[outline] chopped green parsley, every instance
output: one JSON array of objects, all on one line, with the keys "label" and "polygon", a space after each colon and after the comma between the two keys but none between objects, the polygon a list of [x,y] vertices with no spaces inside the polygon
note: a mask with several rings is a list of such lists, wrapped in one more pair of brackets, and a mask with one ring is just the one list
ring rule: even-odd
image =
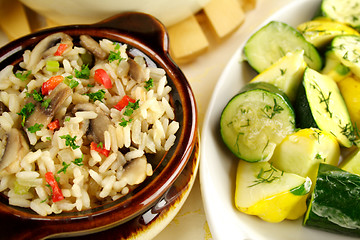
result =
[{"label": "chopped green parsley", "polygon": [[41,130],[41,128],[45,125],[36,123],[34,125],[29,127],[28,130],[30,133],[34,133],[40,130]]},{"label": "chopped green parsley", "polygon": [[32,114],[35,109],[35,105],[32,103],[27,103],[21,110],[19,113],[16,113],[22,117],[22,120],[21,125],[24,126],[26,119]]},{"label": "chopped green parsley", "polygon": [[81,158],[77,158],[73,161],[71,162],[78,166],[80,166],[84,165],[83,162],[83,154]]},{"label": "chopped green parsley", "polygon": [[62,162],[62,166],[63,166],[58,172],[57,170],[57,174],[60,174],[62,171],[65,175],[68,168],[71,164],[72,163],[78,166],[82,166],[83,164],[83,154],[81,158],[76,158],[75,160],[68,164],[66,162]]},{"label": "chopped green parsley", "polygon": [[89,79],[90,75],[90,68],[89,70],[88,65],[82,65],[81,69],[80,71],[76,69],[75,70],[75,77],[81,79]]},{"label": "chopped green parsley", "polygon": [[62,171],[65,175],[67,168],[71,165],[66,163],[67,162],[62,162],[63,169],[62,167],[57,173],[58,174],[60,174]]},{"label": "chopped green parsley", "polygon": [[147,84],[143,87],[148,91],[149,91],[151,87],[152,89],[153,85],[153,80],[151,77],[149,80],[144,83]]},{"label": "chopped green parsley", "polygon": [[90,93],[84,94],[88,96],[89,96],[90,100],[94,102],[97,100],[99,100],[101,103],[104,98],[105,94],[105,90],[101,89],[99,90],[98,91],[94,93]]},{"label": "chopped green parsley", "polygon": [[67,135],[63,135],[59,137],[62,139],[65,139],[65,144],[66,146],[70,146],[72,149],[76,149],[80,147],[81,146],[79,146],[75,144],[76,138],[78,136],[74,136],[73,139],[68,133]]},{"label": "chopped green parsley", "polygon": [[122,118],[120,123],[119,124],[120,126],[125,127],[129,124],[127,123],[129,123],[133,120],[131,119],[127,120],[124,118]]},{"label": "chopped green parsley", "polygon": [[134,103],[133,103],[129,101],[128,105],[126,107],[124,114],[126,116],[131,116],[133,113],[133,111],[139,108],[139,100],[138,100]]},{"label": "chopped green parsley", "polygon": [[38,92],[35,90],[34,89],[32,93],[26,93],[27,97],[33,97],[34,100],[41,103],[41,106],[45,108],[49,108],[48,107],[51,101],[51,99],[44,99],[44,95],[40,92]]},{"label": "chopped green parsley", "polygon": [[67,85],[72,89],[78,86],[79,84],[79,82],[72,78],[74,77],[71,75],[66,77],[65,78],[63,82]]},{"label": "chopped green parsley", "polygon": [[15,76],[22,81],[24,81],[28,79],[28,77],[31,73],[31,71],[21,71],[23,72],[19,72],[15,73]]},{"label": "chopped green parsley", "polygon": [[121,56],[121,54],[119,50],[120,48],[120,44],[116,43],[113,44],[117,44],[116,45],[114,50],[116,51],[110,51],[108,58],[109,63],[110,62],[114,61],[119,60],[119,62],[124,59]]}]

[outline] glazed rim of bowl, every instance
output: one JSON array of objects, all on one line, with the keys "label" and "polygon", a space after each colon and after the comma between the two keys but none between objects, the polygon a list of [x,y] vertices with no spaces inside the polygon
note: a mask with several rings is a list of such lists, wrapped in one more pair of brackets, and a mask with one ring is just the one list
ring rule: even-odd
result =
[{"label": "glazed rim of bowl", "polygon": [[[51,215],[44,217],[38,215],[30,210],[8,205],[6,197],[2,197],[0,201],[0,218],[6,219],[13,217],[28,221],[36,225],[34,222],[39,221],[39,226],[45,226],[49,228],[57,228],[61,225],[61,232],[84,231],[96,228],[106,228],[113,225],[122,223],[142,213],[154,204],[172,184],[181,173],[191,155],[197,135],[197,114],[195,100],[191,88],[184,75],[176,64],[170,59],[168,37],[165,27],[157,20],[148,14],[131,12],[118,15],[96,24],[88,25],[73,25],[51,28],[31,34],[11,42],[0,49],[0,70],[9,64],[16,65],[21,61],[23,52],[28,49],[32,49],[40,40],[54,33],[63,32],[69,35],[76,41],[80,35],[86,34],[96,39],[107,39],[128,45],[130,55],[143,55],[148,64],[155,64],[165,70],[168,78],[168,83],[172,88],[170,100],[176,116],[176,120],[181,124],[176,136],[176,141],[174,145],[159,161],[154,170],[154,174],[147,179],[127,195],[115,201],[91,209],[78,212],[66,212],[56,215]],[[52,233],[59,232],[55,229]],[[55,225],[50,224],[55,221]]]}]

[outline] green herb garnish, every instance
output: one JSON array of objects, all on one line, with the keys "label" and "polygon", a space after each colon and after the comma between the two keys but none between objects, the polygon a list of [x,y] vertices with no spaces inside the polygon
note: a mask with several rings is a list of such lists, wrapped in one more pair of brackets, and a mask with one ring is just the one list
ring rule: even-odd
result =
[{"label": "green herb garnish", "polygon": [[27,97],[33,97],[34,100],[41,103],[41,106],[45,108],[49,108],[48,107],[51,101],[51,99],[44,99],[44,95],[40,92],[38,92],[35,90],[34,89],[32,93],[26,93]]},{"label": "green herb garnish", "polygon": [[138,109],[139,107],[139,100],[138,100],[134,103],[133,103],[129,101],[128,105],[126,107],[124,114],[126,116],[131,116],[134,110]]},{"label": "green herb garnish", "polygon": [[97,100],[99,100],[101,103],[103,98],[104,99],[105,94],[105,90],[101,89],[99,90],[98,91],[94,93],[90,93],[84,94],[88,96],[89,96],[90,100],[94,102]]},{"label": "green herb garnish", "polygon": [[60,174],[62,171],[65,175],[67,168],[71,165],[66,163],[67,162],[62,162],[63,169],[62,167],[57,173],[58,174]]},{"label": "green herb garnish", "polygon": [[[260,170],[257,176],[255,177],[258,179],[253,182],[255,183],[247,187],[252,187],[262,183],[270,183],[279,178],[278,176],[274,176],[274,173],[279,171],[273,167],[271,163],[270,165],[270,169],[266,170],[265,171],[262,167]],[[281,176],[282,176],[284,172],[282,170],[281,172]]]},{"label": "green herb garnish", "polygon": [[149,80],[145,82],[147,84],[143,87],[148,91],[149,91],[151,87],[152,89],[153,85],[153,80],[151,77]]},{"label": "green herb garnish", "polygon": [[33,97],[34,100],[40,102],[42,101],[44,97],[41,92],[38,92],[35,90],[34,89],[32,93],[26,93],[26,96],[29,97]]},{"label": "green herb garnish", "polygon": [[24,72],[19,72],[15,73],[15,76],[22,81],[28,80],[27,79],[28,77],[31,73],[31,71],[22,71]]},{"label": "green herb garnish", "polygon": [[45,109],[48,108],[49,105],[51,101],[51,99],[48,99],[44,100],[41,104],[41,106],[45,108]]},{"label": "green herb garnish", "polygon": [[71,75],[66,77],[65,78],[63,82],[67,85],[72,89],[78,86],[79,84],[79,82],[72,78],[74,77]]},{"label": "green herb garnish", "polygon": [[76,78],[85,79],[89,79],[90,75],[90,71],[88,67],[88,65],[83,65],[82,64],[81,71],[76,70],[78,69],[73,70],[75,71],[75,76]]},{"label": "green herb garnish", "polygon": [[263,113],[270,119],[271,119],[277,114],[284,110],[285,109],[281,107],[281,106],[277,104],[275,97],[274,100],[274,104],[273,106],[267,105],[262,110]]},{"label": "green herb garnish", "polygon": [[110,51],[108,58],[108,61],[111,62],[117,60],[119,60],[119,62],[125,58],[123,58],[119,55],[121,54],[119,50],[120,48],[120,44],[116,43],[113,44],[117,44],[116,45],[114,50],[116,51]]},{"label": "green herb garnish", "polygon": [[75,160],[68,164],[66,162],[62,162],[63,169],[62,167],[57,173],[58,174],[60,174],[62,172],[65,174],[68,168],[71,164],[72,163],[78,166],[82,166],[83,165],[82,161],[83,163],[83,154],[81,158],[76,158]]},{"label": "green herb garnish", "polygon": [[319,102],[325,104],[325,109],[329,114],[330,118],[332,118],[332,114],[333,114],[330,110],[330,101],[331,93],[333,92],[329,92],[327,96],[325,94],[320,87],[316,82],[312,82],[314,83],[310,83],[310,86],[314,89],[318,91],[319,95]]},{"label": "green herb garnish", "polygon": [[74,136],[73,138],[68,134],[66,135],[60,136],[61,139],[65,139],[66,140],[65,143],[66,146],[70,146],[72,149],[76,149],[80,147],[81,146],[76,145],[75,142],[77,136]]},{"label": "green herb garnish", "polygon": [[34,133],[40,130],[41,130],[41,128],[45,125],[36,123],[34,125],[29,127],[28,129],[30,133]]},{"label": "green herb garnish", "polygon": [[119,124],[120,126],[125,127],[129,124],[127,123],[129,123],[133,120],[131,119],[127,120],[124,118],[122,118],[120,123]]},{"label": "green herb garnish", "polygon": [[281,75],[284,75],[286,73],[287,69],[280,69]]},{"label": "green herb garnish", "polygon": [[73,161],[71,162],[78,166],[80,166],[84,165],[83,162],[83,154],[81,158],[77,158]]},{"label": "green herb garnish", "polygon": [[22,117],[22,120],[21,125],[24,126],[26,119],[32,114],[35,109],[35,105],[32,103],[27,103],[21,110],[19,113],[16,113]]}]

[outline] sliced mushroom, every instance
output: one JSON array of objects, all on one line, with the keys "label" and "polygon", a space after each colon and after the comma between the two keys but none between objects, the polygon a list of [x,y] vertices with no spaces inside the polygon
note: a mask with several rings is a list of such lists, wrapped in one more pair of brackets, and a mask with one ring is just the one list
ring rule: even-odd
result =
[{"label": "sliced mushroom", "polygon": [[13,128],[6,134],[7,140],[4,153],[1,158],[0,161],[0,171],[4,169],[10,173],[13,173],[17,171],[20,165],[20,161],[30,150],[29,151],[29,146],[21,132],[17,129]]},{"label": "sliced mushroom", "polygon": [[128,60],[129,66],[130,64],[129,71],[129,76],[133,79],[138,82],[142,82],[146,81],[146,75],[144,70],[137,62],[130,58]]},{"label": "sliced mushroom", "polygon": [[0,115],[2,115],[2,113],[7,112],[9,112],[9,110],[6,105],[2,102],[0,100]]},{"label": "sliced mushroom", "polygon": [[33,69],[44,55],[44,54],[47,50],[55,45],[59,42],[65,43],[72,46],[73,45],[72,40],[72,38],[68,35],[64,33],[60,32],[61,33],[57,33],[50,35],[39,42],[34,48],[31,53],[29,61],[26,67],[28,71],[29,70]]},{"label": "sliced mushroom", "polygon": [[143,156],[132,160],[125,168],[121,178],[126,181],[129,185],[134,185],[142,183],[146,178],[147,176],[146,172],[147,168],[147,161],[145,156]]},{"label": "sliced mushroom", "polygon": [[92,136],[94,142],[100,143],[99,142],[105,143],[104,136],[104,132],[107,131],[109,126],[110,126],[111,122],[110,118],[102,112],[98,112],[98,116],[94,119],[90,120],[88,135],[91,139]]},{"label": "sliced mushroom", "polygon": [[108,53],[106,52],[101,48],[99,43],[94,40],[94,39],[87,35],[81,35],[80,38],[80,45],[95,55],[95,57],[96,57],[102,60],[106,59],[108,55]]},{"label": "sliced mushroom", "polygon": [[36,124],[34,123],[43,124],[43,126],[47,126],[52,120],[54,116],[61,106],[64,101],[72,94],[72,91],[70,87],[63,83],[60,83],[59,85],[55,87],[52,91],[47,97],[46,99],[50,99],[51,100],[49,106],[45,108],[41,106],[41,103],[37,102],[36,103],[34,112],[28,118],[25,123],[25,127],[27,128],[34,125]]},{"label": "sliced mushroom", "polygon": [[84,103],[86,104],[79,104],[74,107],[73,112],[74,113],[78,111],[93,111],[97,113],[98,114],[96,118],[92,119],[89,120],[89,124],[87,132],[87,138],[91,141],[98,143],[102,142],[103,144],[104,142],[104,132],[108,130],[108,126],[112,124],[110,119],[104,112],[100,111],[96,111],[96,107],[94,104],[88,103]]}]

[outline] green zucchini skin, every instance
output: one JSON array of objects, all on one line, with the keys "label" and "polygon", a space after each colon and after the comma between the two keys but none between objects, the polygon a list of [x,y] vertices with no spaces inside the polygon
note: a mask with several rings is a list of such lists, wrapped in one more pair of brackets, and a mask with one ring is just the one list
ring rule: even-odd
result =
[{"label": "green zucchini skin", "polygon": [[304,218],[304,225],[310,227],[332,232],[350,235],[360,237],[360,206],[359,202],[360,190],[360,176],[355,174],[350,173],[331,165],[321,163],[319,167],[317,179],[314,191],[312,193],[307,212]]},{"label": "green zucchini skin", "polygon": [[312,114],[306,94],[304,85],[300,84],[294,105],[296,120],[296,127],[301,129],[308,128],[318,128],[318,126],[315,121]]},{"label": "green zucchini skin", "polygon": [[279,89],[270,83],[262,82],[256,82],[245,85],[243,89],[229,101],[223,110],[220,120],[220,133],[224,143],[233,153],[237,157],[246,161],[250,162],[267,161],[272,156],[275,146],[282,141],[285,136],[291,133],[295,130],[295,114],[290,102],[286,95]]},{"label": "green zucchini skin", "polygon": [[304,58],[306,63],[312,68],[319,71],[323,65],[323,60],[316,48],[310,43],[306,41],[303,35],[294,28],[286,23],[276,21],[272,21],[256,32],[249,38],[244,47],[244,54],[251,67],[260,73],[271,66],[274,63],[289,52],[293,52],[299,50],[304,50]]},{"label": "green zucchini skin", "polygon": [[354,139],[353,128],[346,104],[335,81],[329,77],[318,72],[308,67],[304,73],[304,78],[297,97],[295,107],[297,126],[300,128],[304,128],[317,127],[322,130],[326,131],[333,134],[341,145],[345,147],[352,147]]}]

